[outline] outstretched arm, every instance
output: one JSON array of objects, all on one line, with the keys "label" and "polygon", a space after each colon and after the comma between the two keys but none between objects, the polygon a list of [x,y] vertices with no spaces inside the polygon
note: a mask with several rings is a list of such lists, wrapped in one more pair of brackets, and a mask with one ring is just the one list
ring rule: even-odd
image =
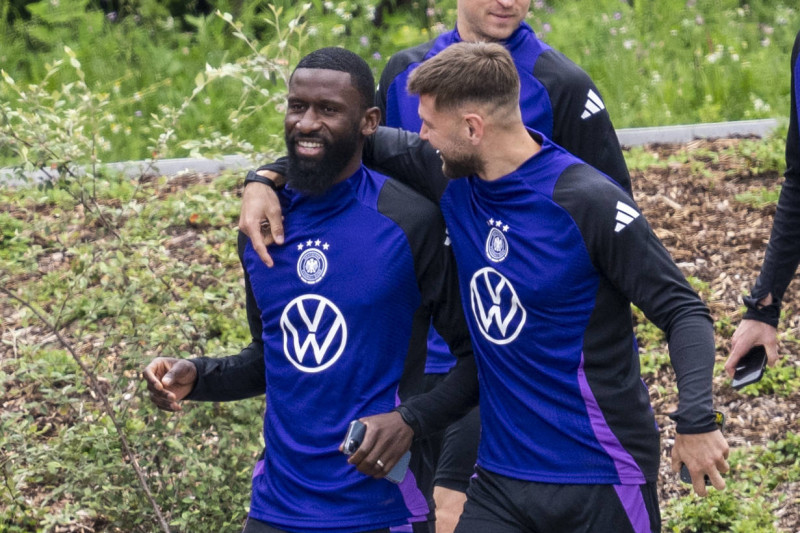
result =
[{"label": "outstretched arm", "polygon": [[[632,199],[625,193],[587,165],[572,165],[562,176],[554,191],[554,198],[572,216],[579,228],[594,267],[625,299],[640,308],[648,318],[666,334],[671,362],[676,374],[679,396],[678,409],[669,415],[676,423],[676,431],[680,435],[673,450],[677,464],[685,462],[695,480],[694,486],[698,494],[705,495],[704,475],[708,475],[718,489],[724,488],[724,481],[719,474],[727,471],[728,446],[717,427],[713,408],[712,381],[715,352],[713,325],[708,309],[677,267],[666,249],[656,236]],[[627,214],[627,224],[620,228],[617,215],[620,210]]]}]

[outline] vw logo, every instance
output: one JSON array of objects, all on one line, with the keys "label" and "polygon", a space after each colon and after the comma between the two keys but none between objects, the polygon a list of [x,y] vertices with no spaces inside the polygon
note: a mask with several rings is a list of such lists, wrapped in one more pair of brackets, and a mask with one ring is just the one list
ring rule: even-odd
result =
[{"label": "vw logo", "polygon": [[335,304],[326,298],[316,295],[304,295],[294,299],[285,308],[279,321],[283,331],[284,353],[287,358],[297,369],[309,373],[315,373],[327,369],[337,361],[344,351],[347,340],[347,328],[345,320],[341,312]]},{"label": "vw logo", "polygon": [[474,274],[470,283],[470,294],[471,306],[475,319],[480,331],[485,338],[494,344],[503,345],[514,341],[519,335],[526,321],[526,312],[519,299],[515,290],[509,281],[495,269],[490,267],[485,267]]}]

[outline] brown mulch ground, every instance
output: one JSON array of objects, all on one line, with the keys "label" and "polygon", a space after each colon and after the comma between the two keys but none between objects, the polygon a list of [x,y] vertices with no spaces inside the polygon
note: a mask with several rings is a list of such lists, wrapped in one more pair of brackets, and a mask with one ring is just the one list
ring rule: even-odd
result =
[{"label": "brown mulch ground", "polygon": [[[741,318],[741,295],[748,293],[759,271],[771,228],[775,206],[755,207],[735,200],[738,194],[775,188],[783,179],[775,172],[754,175],[744,158],[731,154],[731,149],[739,140],[722,139],[718,140],[697,140],[684,145],[649,145],[645,150],[658,154],[663,162],[677,151],[687,153],[693,163],[685,164],[673,163],[632,173],[634,196],[656,233],[668,248],[685,275],[696,277],[708,285],[708,291],[700,290],[716,322],[730,322],[725,328],[717,327],[717,361],[723,364],[730,350],[730,336]],[[800,390],[787,396],[748,396],[732,389],[726,376],[720,370],[715,377],[715,407],[727,415],[726,435],[732,448],[762,445],[785,437],[787,432],[799,430]],[[688,487],[678,482],[672,472],[668,453],[674,438],[673,425],[665,416],[675,408],[675,395],[660,398],[652,392],[655,411],[662,429],[662,471],[660,487],[662,501],[690,492]],[[800,336],[800,282],[794,280],[784,298],[785,317],[780,327],[783,339],[780,350],[787,362],[800,365],[800,344],[795,339]],[[776,515],[777,524],[781,531],[800,532],[800,486],[796,483],[778,487],[773,493],[786,495]],[[670,372],[662,372],[655,383],[647,383],[652,391],[660,384],[671,390],[675,376]]]}]

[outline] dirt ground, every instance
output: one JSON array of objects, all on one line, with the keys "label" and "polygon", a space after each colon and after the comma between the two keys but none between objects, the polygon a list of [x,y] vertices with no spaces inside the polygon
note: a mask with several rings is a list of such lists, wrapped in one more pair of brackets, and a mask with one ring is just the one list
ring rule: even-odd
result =
[{"label": "dirt ground", "polygon": [[[746,158],[731,154],[731,149],[739,140],[722,139],[718,140],[697,140],[684,145],[650,145],[645,148],[665,162],[677,151],[688,153],[691,164],[670,163],[631,173],[635,199],[685,275],[695,277],[708,284],[708,294],[701,291],[715,321],[731,323],[724,328],[717,328],[717,362],[724,362],[730,350],[730,336],[741,317],[741,296],[748,293],[759,271],[771,228],[775,206],[757,207],[735,200],[738,194],[776,188],[783,178],[775,172],[753,173]],[[797,432],[799,428],[800,390],[787,396],[748,396],[732,389],[726,376],[719,372],[715,379],[715,407],[727,415],[726,435],[732,448],[760,445],[783,438],[788,431]],[[662,440],[663,456],[660,488],[662,501],[689,492],[671,472],[668,453],[674,438],[673,425],[665,416],[675,408],[676,395],[659,397],[651,391],[655,411],[664,430]],[[800,337],[800,283],[795,279],[784,297],[785,317],[779,328],[784,338],[780,351],[788,361],[800,365],[800,343],[793,340]],[[800,531],[800,484],[794,483],[779,488],[786,497],[778,513],[778,524],[782,531]],[[672,372],[662,372],[648,384],[653,392],[654,380],[670,389],[675,381]]]}]

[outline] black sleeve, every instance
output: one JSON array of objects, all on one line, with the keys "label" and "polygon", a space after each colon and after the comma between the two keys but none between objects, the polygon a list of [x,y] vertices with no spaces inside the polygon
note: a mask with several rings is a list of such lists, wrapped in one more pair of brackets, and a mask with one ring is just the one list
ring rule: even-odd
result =
[{"label": "black sleeve", "polygon": [[[794,45],[791,60],[792,69],[791,84],[791,111],[786,146],[786,166],[785,179],[779,198],[770,238],[761,271],[750,296],[743,299],[747,308],[744,318],[757,320],[778,327],[782,298],[800,263],[800,117],[798,117],[798,71],[800,67],[800,34],[799,32]],[[770,306],[758,306],[758,301],[771,293],[774,301]]]},{"label": "black sleeve", "polygon": [[576,156],[615,180],[632,196],[630,175],[617,136],[599,90],[588,75],[564,55],[554,50],[548,50],[538,59],[534,68],[534,75],[545,87],[549,95],[553,112],[553,129],[552,140]]},{"label": "black sleeve", "polygon": [[275,172],[280,175],[285,177],[287,173],[288,165],[288,157],[283,156],[271,163],[263,165],[257,168],[256,171],[265,170],[269,170]]},{"label": "black sleeve", "polygon": [[591,259],[596,268],[619,293],[642,310],[649,320],[665,332],[669,345],[670,359],[678,381],[679,403],[677,411],[670,415],[677,423],[678,433],[699,433],[715,430],[712,400],[712,383],[715,348],[712,321],[708,309],[677,267],[666,249],[656,236],[632,199],[588,165],[574,165],[566,170],[558,182],[554,196],[557,202],[568,211],[579,227]]},{"label": "black sleeve", "polygon": [[376,133],[369,137],[364,147],[363,158],[365,165],[398,180],[429,199],[438,203],[450,180],[442,173],[442,163],[435,149],[415,133],[399,129],[380,126]]},{"label": "black sleeve", "polygon": [[401,50],[394,54],[388,61],[381,74],[378,86],[376,92],[374,105],[380,109],[381,113],[381,125],[386,125],[388,92],[396,77],[406,70],[411,64],[421,62],[432,47],[435,42],[435,39],[428,42],[409,48]]},{"label": "black sleeve", "polygon": [[[447,343],[451,351],[457,358],[457,363],[450,375],[427,394],[408,397],[402,380],[399,395],[405,400],[399,409],[415,431],[415,436],[422,436],[444,428],[464,416],[478,402],[478,383],[471,342],[461,302],[455,260],[447,240],[443,218],[434,204],[421,198],[397,182],[389,180],[382,189],[378,204],[380,212],[395,221],[403,230],[408,240],[414,259],[415,272],[422,299],[421,308],[427,311],[420,319],[420,352],[424,354],[431,314],[436,329]],[[420,366],[411,381],[418,386],[424,367],[424,357],[418,357]]]},{"label": "black sleeve", "polygon": [[251,287],[248,273],[244,267],[243,254],[248,238],[240,232],[238,238],[238,253],[243,266],[245,283],[247,319],[252,338],[252,342],[238,354],[221,358],[197,358],[191,360],[197,368],[198,378],[193,390],[187,398],[198,401],[229,401],[264,395],[266,388],[265,367],[261,317]]},{"label": "black sleeve", "polygon": [[479,403],[479,388],[476,363],[473,355],[458,358],[456,365],[449,372],[446,378],[442,381],[428,393],[417,395],[399,405],[395,410],[399,412],[404,420],[413,430],[415,438],[428,436],[447,427],[464,416]]}]

